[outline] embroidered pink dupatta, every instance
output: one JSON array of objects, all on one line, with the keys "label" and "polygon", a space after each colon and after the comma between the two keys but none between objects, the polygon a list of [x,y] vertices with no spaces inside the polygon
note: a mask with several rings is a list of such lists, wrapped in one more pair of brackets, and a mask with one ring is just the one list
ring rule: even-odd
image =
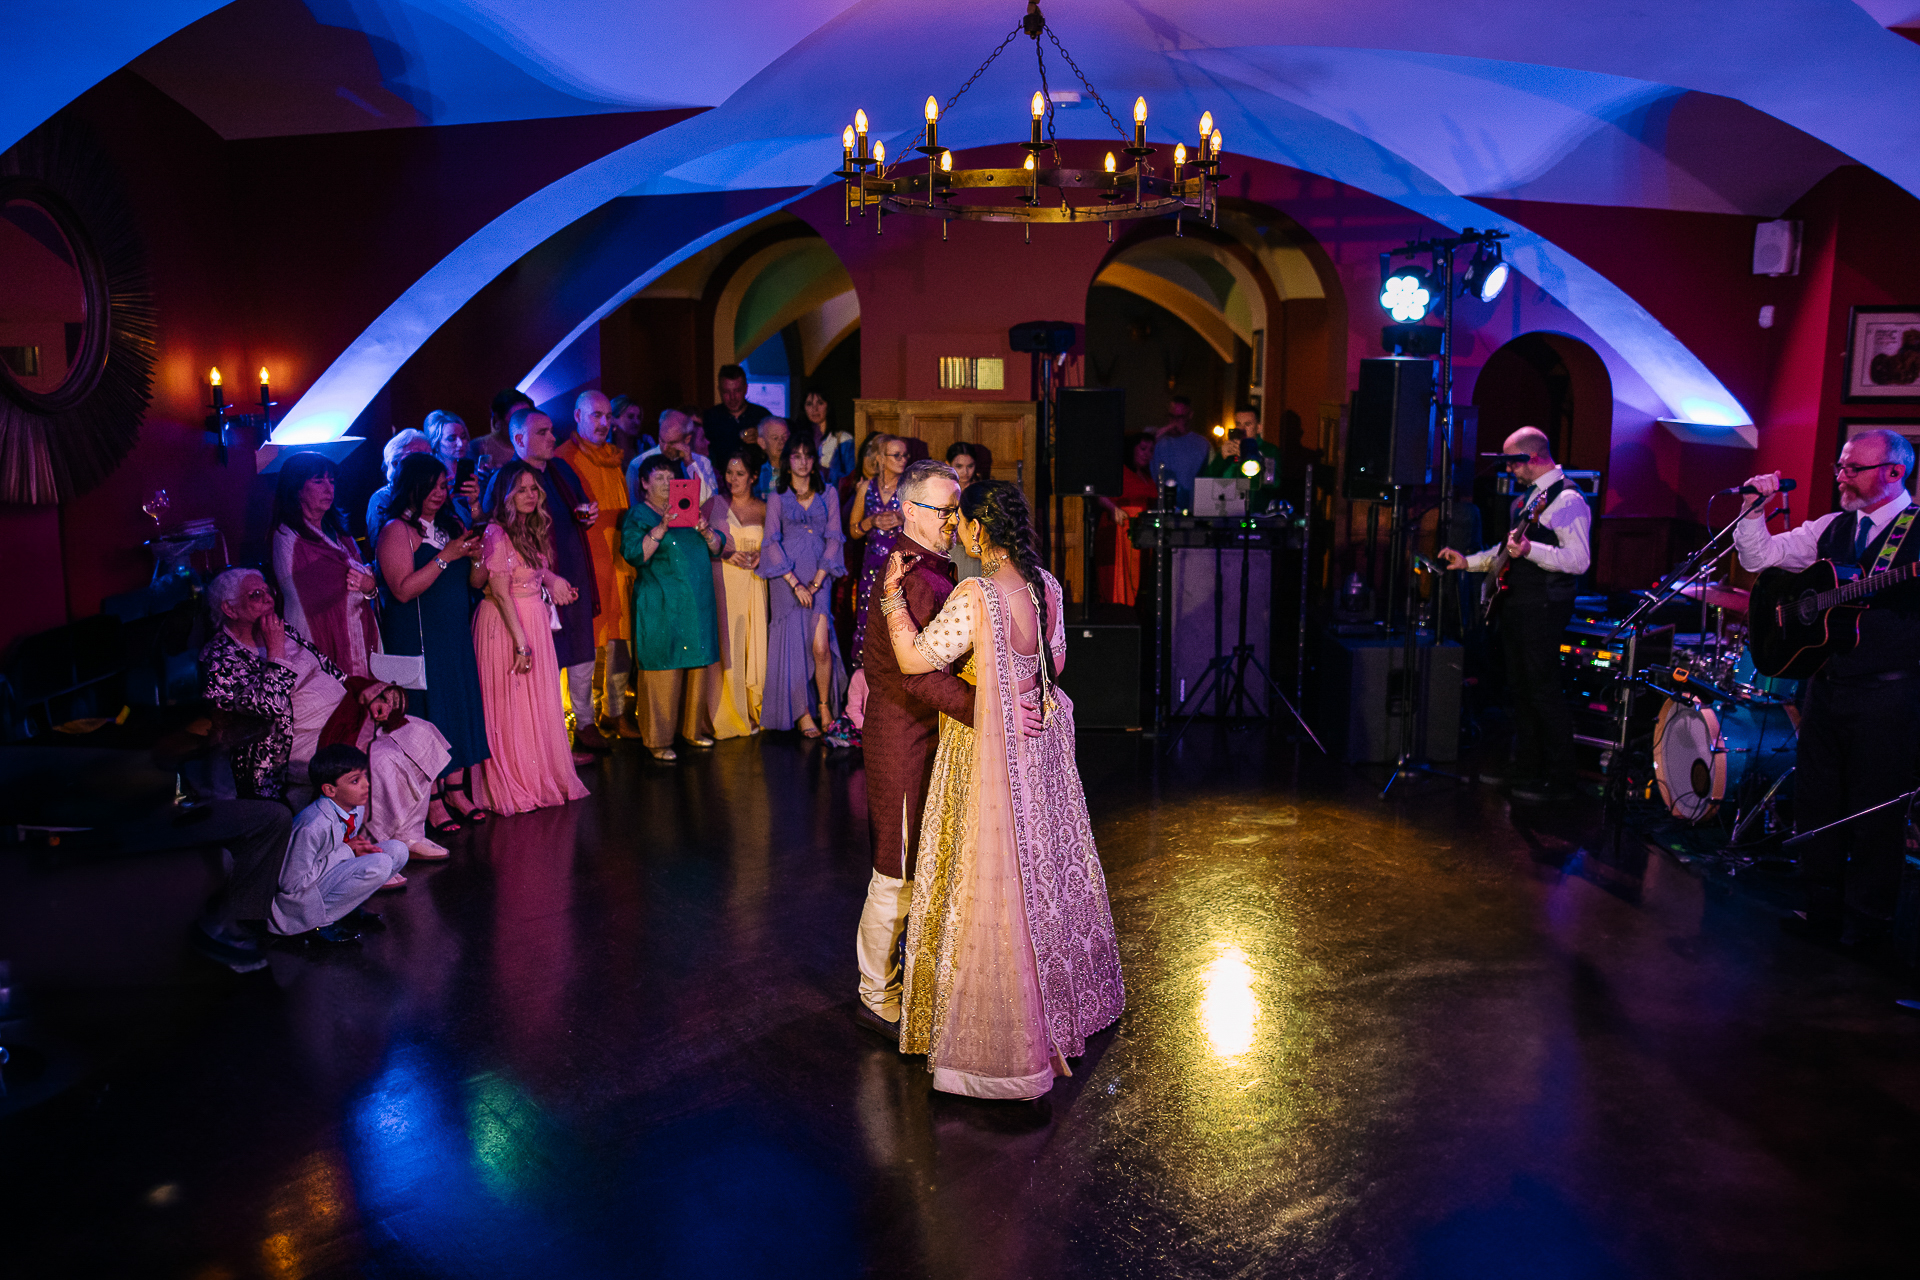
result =
[{"label": "embroidered pink dupatta", "polygon": [[[1017,720],[1005,605],[992,585],[976,578],[961,584],[948,604],[973,610],[975,731],[943,716],[908,929],[901,1051],[928,1053],[936,1089],[986,1098],[1033,1098],[1045,1093],[1056,1076],[1071,1074],[1066,1059],[1083,1053],[1087,1036],[1116,1020],[1125,1003],[1111,911],[1074,757],[1073,705],[1063,692],[1045,733],[1029,740]],[[1049,616],[1061,618],[1059,585],[1047,577]]]}]

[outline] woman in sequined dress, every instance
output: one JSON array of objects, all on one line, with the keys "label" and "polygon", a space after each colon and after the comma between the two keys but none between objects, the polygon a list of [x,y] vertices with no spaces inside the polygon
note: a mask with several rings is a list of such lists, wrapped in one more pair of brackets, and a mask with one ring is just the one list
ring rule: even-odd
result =
[{"label": "woman in sequined dress", "polygon": [[898,483],[909,461],[909,447],[905,439],[888,435],[880,440],[880,472],[872,479],[863,479],[856,489],[852,505],[855,516],[850,523],[849,538],[865,538],[864,556],[854,599],[854,628],[850,660],[857,664],[863,649],[870,595],[885,569],[903,523]]}]

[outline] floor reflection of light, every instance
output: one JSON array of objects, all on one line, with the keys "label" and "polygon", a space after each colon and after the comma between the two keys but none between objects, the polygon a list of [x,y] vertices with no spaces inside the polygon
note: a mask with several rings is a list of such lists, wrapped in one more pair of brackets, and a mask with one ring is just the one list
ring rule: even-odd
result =
[{"label": "floor reflection of light", "polygon": [[1259,1003],[1253,992],[1253,972],[1246,953],[1238,944],[1229,943],[1221,946],[1218,954],[1202,973],[1201,1023],[1215,1056],[1224,1059],[1236,1058],[1253,1048],[1260,1009]]}]

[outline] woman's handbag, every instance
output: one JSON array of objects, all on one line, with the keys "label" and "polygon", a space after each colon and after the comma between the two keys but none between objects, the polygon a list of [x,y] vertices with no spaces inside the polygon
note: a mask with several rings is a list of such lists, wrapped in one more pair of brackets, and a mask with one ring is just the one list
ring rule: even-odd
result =
[{"label": "woman's handbag", "polygon": [[416,597],[417,628],[423,652],[417,655],[389,654],[384,649],[385,637],[383,631],[379,647],[369,655],[369,671],[375,680],[409,689],[424,691],[428,688],[424,651],[425,641],[423,621],[418,598]]}]

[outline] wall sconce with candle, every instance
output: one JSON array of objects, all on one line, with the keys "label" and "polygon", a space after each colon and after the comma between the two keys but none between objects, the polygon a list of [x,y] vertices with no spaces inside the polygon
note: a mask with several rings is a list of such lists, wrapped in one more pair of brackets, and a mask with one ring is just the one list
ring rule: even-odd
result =
[{"label": "wall sconce with candle", "polygon": [[258,413],[240,413],[227,401],[221,373],[217,366],[209,370],[210,411],[205,420],[206,431],[216,446],[216,455],[222,466],[228,464],[228,446],[232,443],[235,427],[257,433],[251,447],[256,448],[267,440],[271,432],[270,412],[276,403],[271,396],[269,369],[264,366],[259,369]]}]

